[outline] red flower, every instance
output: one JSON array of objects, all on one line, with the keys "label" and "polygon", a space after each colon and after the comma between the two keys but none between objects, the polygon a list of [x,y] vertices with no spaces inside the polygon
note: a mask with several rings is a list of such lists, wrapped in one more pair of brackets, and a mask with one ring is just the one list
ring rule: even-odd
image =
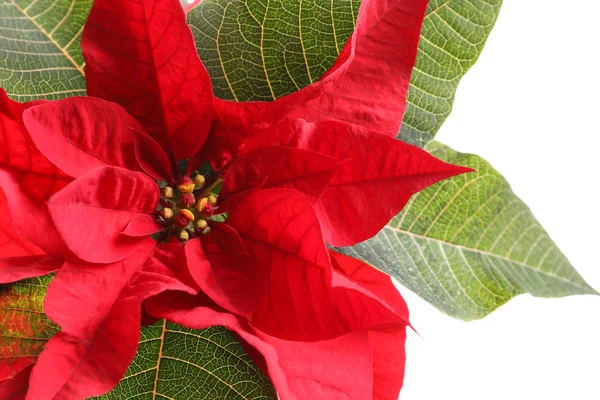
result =
[{"label": "red flower", "polygon": [[[45,299],[45,312],[62,330],[50,340],[32,369],[13,370],[0,378],[0,394],[23,388],[31,371],[27,399],[83,398],[108,392],[119,382],[136,352],[143,301],[148,314],[194,328],[223,324],[237,332],[259,364],[265,368],[283,399],[396,398],[402,382],[405,332],[409,312],[388,278],[359,261],[328,251],[326,245],[349,246],[374,235],[402,208],[412,194],[435,182],[468,170],[441,162],[423,151],[394,139],[400,123],[426,1],[388,0],[363,0],[356,31],[333,68],[319,82],[271,103],[235,103],[213,99],[210,80],[196,53],[195,46],[178,0],[124,1],[95,0],[82,41],[89,97],[22,105],[0,96],[0,178],[13,220],[0,262],[0,284],[59,269]],[[216,172],[205,177],[192,172],[208,160]],[[189,159],[186,171],[179,171],[179,161]],[[378,54],[391,54],[384,60],[377,60]],[[220,194],[212,192],[222,183]]]}]

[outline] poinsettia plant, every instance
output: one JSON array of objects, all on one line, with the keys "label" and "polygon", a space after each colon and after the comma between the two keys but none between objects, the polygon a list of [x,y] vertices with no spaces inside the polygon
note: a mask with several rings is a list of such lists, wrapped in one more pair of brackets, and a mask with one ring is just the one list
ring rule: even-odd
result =
[{"label": "poinsettia plant", "polygon": [[[406,109],[409,86],[414,83],[424,19],[431,8],[426,0],[365,0],[343,4],[352,10],[347,16],[332,9],[330,19],[335,45],[329,61],[318,50],[328,43],[303,41],[301,1],[295,17],[301,45],[277,33],[277,16],[284,25],[292,2],[280,1],[281,13],[273,15],[262,2],[205,1],[183,8],[178,0],[95,0],[90,8],[75,0],[59,20],[37,22],[36,2],[9,5],[61,51],[65,64],[44,65],[45,72],[68,71],[77,77],[55,77],[65,85],[85,84],[85,93],[67,89],[61,92],[80,96],[19,96],[20,84],[10,83],[0,94],[0,229],[0,317],[3,323],[0,333],[0,399],[45,399],[126,398],[145,395],[155,398],[397,399],[403,382],[406,330],[410,326],[407,306],[385,271],[397,277],[387,266],[372,262],[369,247],[400,214],[401,224],[425,188],[460,174],[465,179],[479,173],[458,158],[444,161],[419,146],[414,132],[402,134],[410,109]],[[217,70],[202,41],[217,16],[220,22],[217,32],[240,46],[216,46]],[[303,59],[309,82],[294,72],[294,62],[285,59],[289,52]],[[581,280],[571,294],[594,292]],[[442,214],[438,215],[420,238],[426,239]],[[257,79],[253,53],[257,53],[262,75]],[[381,257],[401,257],[392,247]],[[345,29],[347,41],[335,27],[336,19]],[[459,316],[470,310],[442,310]],[[286,87],[285,73],[296,89]],[[416,241],[415,245],[426,263],[426,257]],[[411,255],[399,263],[415,262]],[[245,96],[240,81],[251,91]],[[224,82],[230,94],[220,93]],[[569,269],[573,281],[581,278]],[[427,204],[417,215],[430,211]]]}]

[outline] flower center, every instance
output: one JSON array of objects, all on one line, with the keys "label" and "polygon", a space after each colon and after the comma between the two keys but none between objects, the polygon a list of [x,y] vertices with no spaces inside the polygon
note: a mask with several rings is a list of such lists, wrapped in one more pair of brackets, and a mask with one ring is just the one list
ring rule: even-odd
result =
[{"label": "flower center", "polygon": [[223,217],[214,214],[218,208],[218,196],[214,191],[221,181],[217,179],[205,188],[207,181],[203,175],[198,174],[193,177],[185,177],[180,179],[175,186],[162,186],[160,204],[157,211],[157,222],[165,227],[156,237],[161,241],[167,241],[172,237],[176,237],[182,242],[206,234],[210,231],[210,223]]}]

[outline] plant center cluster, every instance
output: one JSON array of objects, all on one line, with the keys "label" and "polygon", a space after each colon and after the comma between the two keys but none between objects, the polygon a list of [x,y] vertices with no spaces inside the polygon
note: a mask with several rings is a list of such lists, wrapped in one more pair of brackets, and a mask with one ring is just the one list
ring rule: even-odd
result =
[{"label": "plant center cluster", "polygon": [[221,182],[215,182],[204,190],[206,180],[203,175],[197,174],[192,178],[187,176],[179,179],[176,186],[163,186],[161,190],[161,199],[159,209],[157,213],[157,222],[165,227],[156,237],[161,241],[166,241],[175,236],[183,243],[192,238],[208,233],[210,220],[218,207],[218,196],[211,191]]}]

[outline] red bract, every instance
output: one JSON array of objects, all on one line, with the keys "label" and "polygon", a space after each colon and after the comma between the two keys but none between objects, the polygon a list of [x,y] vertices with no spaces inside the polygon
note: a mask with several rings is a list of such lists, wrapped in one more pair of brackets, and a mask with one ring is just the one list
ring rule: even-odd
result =
[{"label": "red bract", "polygon": [[[236,103],[213,99],[210,80],[196,53],[194,42],[178,0],[121,1],[96,0],[82,37],[89,97],[20,105],[1,95],[0,102],[0,180],[13,221],[2,215],[0,284],[59,270],[49,288],[44,311],[62,330],[51,339],[32,370],[11,371],[11,379],[0,383],[0,393],[23,389],[31,371],[27,399],[79,399],[106,393],[119,382],[136,352],[143,301],[149,318],[165,318],[194,329],[223,324],[238,333],[249,352],[271,377],[282,399],[396,399],[402,383],[405,333],[409,311],[387,277],[361,262],[330,251],[326,246],[349,246],[375,235],[406,203],[412,194],[442,179],[469,171],[437,160],[424,151],[392,138],[400,123],[426,1],[363,0],[355,32],[332,69],[319,82],[271,103]],[[209,160],[215,171],[205,176],[194,171]],[[178,163],[189,158],[186,172],[180,170]]]},{"label": "red bract", "polygon": [[255,357],[258,364],[271,379],[280,397],[286,400],[318,399],[327,400],[361,399],[397,400],[404,376],[404,346],[408,313],[406,305],[391,282],[390,278],[359,261],[330,251],[329,257],[334,266],[333,272],[340,280],[353,281],[350,286],[340,290],[343,295],[367,303],[358,307],[349,300],[342,305],[351,308],[356,314],[355,319],[364,312],[369,313],[373,311],[369,306],[370,299],[377,296],[379,306],[386,306],[380,317],[389,321],[384,325],[374,325],[364,330],[352,331],[332,339],[317,342],[289,341],[272,336],[248,324],[245,319],[218,307],[208,296],[201,294],[194,296],[183,294],[165,293],[149,300],[146,308],[155,315],[189,327],[200,329],[215,325],[222,325],[235,332],[250,355]]}]

